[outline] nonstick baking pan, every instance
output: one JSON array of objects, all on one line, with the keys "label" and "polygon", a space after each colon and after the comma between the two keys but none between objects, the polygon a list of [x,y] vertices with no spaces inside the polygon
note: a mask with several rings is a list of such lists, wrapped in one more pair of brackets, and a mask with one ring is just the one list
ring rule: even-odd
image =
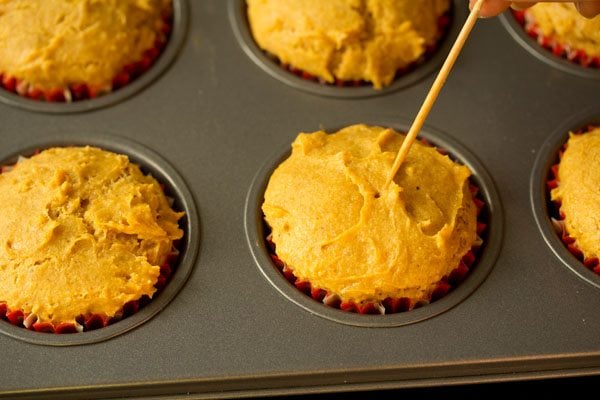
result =
[{"label": "nonstick baking pan", "polygon": [[[184,249],[171,285],[140,313],[106,328],[74,335],[37,334],[0,321],[0,398],[81,399],[126,397],[168,399],[322,393],[600,375],[600,277],[587,270],[562,247],[549,222],[545,180],[569,131],[600,122],[600,70],[572,73],[567,69],[583,67],[544,60],[510,15],[478,21],[421,134],[471,168],[484,200],[489,221],[485,246],[476,267],[461,286],[438,301],[410,312],[385,316],[357,315],[327,308],[301,295],[278,274],[265,253],[259,206],[269,172],[289,153],[289,146],[299,132],[330,130],[357,123],[379,124],[406,131],[415,116],[449,47],[446,41],[435,55],[389,89],[323,87],[318,83],[277,77],[280,71],[249,42],[243,0],[176,0],[175,29],[165,53],[150,71],[129,86],[87,103],[46,104],[2,94],[0,105],[0,163],[8,164],[18,155],[51,145],[90,144],[124,153],[163,182],[179,208],[186,211]],[[467,15],[466,1],[455,0],[449,42]]]}]

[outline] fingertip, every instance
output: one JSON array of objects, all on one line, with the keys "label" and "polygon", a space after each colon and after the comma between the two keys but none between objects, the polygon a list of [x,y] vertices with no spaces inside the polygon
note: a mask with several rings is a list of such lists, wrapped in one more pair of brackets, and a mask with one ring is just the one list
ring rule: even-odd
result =
[{"label": "fingertip", "polygon": [[536,4],[537,3],[533,1],[531,2],[512,2],[510,7],[515,10],[520,11],[524,10]]},{"label": "fingertip", "polygon": [[[479,17],[483,18],[487,18],[499,15],[511,6],[509,1],[499,0],[488,0],[483,4],[479,14]],[[469,0],[469,8],[472,9],[476,2],[476,0]]]},{"label": "fingertip", "polygon": [[595,17],[600,14],[600,1],[577,1],[575,5],[580,14],[585,17],[590,19]]}]

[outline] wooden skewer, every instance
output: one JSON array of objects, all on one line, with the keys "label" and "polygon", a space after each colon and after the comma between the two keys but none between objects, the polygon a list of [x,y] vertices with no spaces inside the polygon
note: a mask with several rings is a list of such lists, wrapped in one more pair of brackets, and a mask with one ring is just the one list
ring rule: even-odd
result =
[{"label": "wooden skewer", "polygon": [[385,183],[384,188],[387,188],[397,173],[401,165],[404,161],[408,153],[410,148],[421,129],[441,90],[465,43],[478,18],[482,6],[485,0],[478,0],[473,7],[450,52],[435,80],[424,102],[402,144],[393,164],[392,169]]}]

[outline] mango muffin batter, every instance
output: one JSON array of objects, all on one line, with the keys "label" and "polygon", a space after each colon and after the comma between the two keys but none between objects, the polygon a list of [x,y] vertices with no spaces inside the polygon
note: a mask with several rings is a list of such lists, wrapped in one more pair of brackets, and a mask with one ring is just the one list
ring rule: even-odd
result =
[{"label": "mango muffin batter", "polygon": [[600,16],[590,19],[581,16],[573,4],[569,3],[540,3],[528,9],[527,14],[540,28],[544,36],[551,38],[564,45],[568,45],[571,49],[580,50],[584,50],[588,56],[596,57],[600,57]]},{"label": "mango muffin batter", "polygon": [[152,177],[143,175],[138,166],[130,163],[127,157],[91,147],[50,148],[18,163],[13,170],[0,174],[0,287],[0,302],[5,302],[11,310],[22,310],[26,315],[32,313],[38,317],[38,322],[49,322],[56,324],[74,322],[78,316],[96,314],[114,316],[127,302],[138,299],[145,295],[152,296],[161,265],[172,250],[173,241],[182,237],[183,233],[177,222],[184,214],[172,210],[158,182]]},{"label": "mango muffin batter", "polygon": [[171,12],[171,0],[0,0],[0,74],[14,77],[40,90],[66,88],[73,84],[85,83],[103,92],[111,89],[113,79],[125,66],[141,60],[145,51],[153,47],[163,25],[163,14]]},{"label": "mango muffin batter", "polygon": [[600,195],[600,126],[584,134],[571,134],[558,168],[559,185],[551,191],[551,199],[561,203],[561,210],[565,216],[564,224],[568,235],[576,240],[575,244],[582,251],[586,258],[600,258],[600,204],[598,200]]},{"label": "mango muffin batter", "polygon": [[415,142],[394,181],[385,190],[383,186],[404,136],[389,129],[355,124],[331,135],[322,131],[300,134],[292,145],[292,154],[273,173],[266,189],[262,210],[270,227],[278,256],[300,280],[307,280],[314,286],[338,295],[341,299],[359,302],[380,302],[388,297],[397,298],[407,297],[416,301],[428,300],[440,279],[457,267],[462,257],[470,250],[476,239],[476,207],[469,189],[469,169],[438,153],[434,148]]},{"label": "mango muffin batter", "polygon": [[261,48],[278,57],[283,64],[289,64],[331,83],[336,80],[349,81],[358,80],[371,81],[376,89],[391,84],[397,71],[419,60],[424,54],[427,47],[435,44],[439,38],[438,18],[449,10],[450,0],[302,0],[248,0],[248,18],[253,36]]}]

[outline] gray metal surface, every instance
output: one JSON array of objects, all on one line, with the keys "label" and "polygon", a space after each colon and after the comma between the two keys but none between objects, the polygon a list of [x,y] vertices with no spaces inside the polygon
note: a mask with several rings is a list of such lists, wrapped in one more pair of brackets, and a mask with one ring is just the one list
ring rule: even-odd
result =
[{"label": "gray metal surface", "polygon": [[404,387],[600,374],[600,290],[570,271],[547,244],[532,213],[530,180],[536,159],[548,138],[581,110],[594,105],[600,115],[600,80],[570,74],[539,61],[514,40],[497,18],[479,21],[429,118],[428,125],[446,133],[480,160],[495,182],[504,212],[504,230],[499,257],[486,279],[468,297],[449,310],[424,321],[398,327],[370,328],[341,324],[310,313],[285,298],[260,272],[249,249],[244,228],[244,206],[253,178],[266,162],[287,147],[299,132],[334,128],[359,122],[412,120],[433,80],[433,74],[402,90],[380,96],[350,100],[311,94],[286,85],[261,70],[240,47],[228,18],[227,4],[217,0],[189,0],[189,29],[177,58],[163,74],[137,94],[117,104],[93,111],[70,114],[37,113],[0,103],[0,147],[2,154],[64,134],[85,140],[96,135],[115,135],[139,142],[165,159],[181,176],[192,193],[201,220],[199,253],[189,279],[174,299],[154,317],[130,331],[98,343],[64,347],[35,345],[0,334],[0,398],[92,398],[128,396],[167,398],[221,397]]}]

